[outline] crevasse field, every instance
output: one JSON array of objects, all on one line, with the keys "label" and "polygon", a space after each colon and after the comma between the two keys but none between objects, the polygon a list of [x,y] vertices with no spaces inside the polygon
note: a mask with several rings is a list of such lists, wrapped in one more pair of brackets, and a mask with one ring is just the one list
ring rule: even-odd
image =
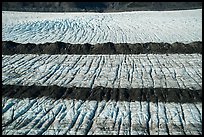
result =
[{"label": "crevasse field", "polygon": [[92,44],[109,42],[118,43],[134,43],[157,42],[165,42],[170,43],[179,42],[188,43],[194,41],[202,41],[202,9],[198,9],[194,10],[165,11],[139,11],[127,12],[105,13],[52,13],[20,12],[2,11],[2,40],[7,41],[11,40],[12,41],[22,43],[36,43],[36,44],[48,42],[54,42],[58,41],[75,44],[88,43]]},{"label": "crevasse field", "polygon": [[[2,134],[5,135],[202,135],[202,54],[155,54],[101,55],[72,55],[24,54],[2,55],[2,125]],[[11,41],[21,43],[41,43],[61,41],[62,42],[75,44],[90,43],[92,44],[110,42],[117,43],[131,43],[164,42],[169,43],[180,42],[187,43],[197,41],[202,41],[202,9],[194,10],[160,11],[145,11],[102,13],[54,13],[24,12],[2,11],[2,41]],[[62,87],[67,89],[62,91]],[[45,86],[40,88],[36,86]],[[56,86],[53,88],[48,88],[52,86]],[[14,86],[14,88],[8,86]]]}]

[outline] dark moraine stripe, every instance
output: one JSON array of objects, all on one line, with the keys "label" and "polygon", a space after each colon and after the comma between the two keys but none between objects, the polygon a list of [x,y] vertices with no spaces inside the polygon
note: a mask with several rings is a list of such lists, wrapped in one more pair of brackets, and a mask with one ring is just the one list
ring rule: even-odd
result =
[{"label": "dark moraine stripe", "polygon": [[202,41],[197,41],[186,44],[177,42],[172,44],[166,43],[134,43],[136,44],[121,43],[115,44],[110,42],[106,43],[92,45],[87,43],[85,44],[74,44],[59,42],[52,43],[36,44],[29,43],[25,44],[17,43],[10,41],[3,41],[2,44],[2,53],[3,55],[24,54],[151,54],[183,54],[187,54],[198,53],[202,54]]},{"label": "dark moraine stripe", "polygon": [[129,89],[123,88],[114,88],[98,87],[91,89],[92,88],[76,87],[70,88],[55,86],[38,86],[34,85],[30,86],[8,85],[2,85],[2,97],[16,98],[20,99],[27,98],[39,98],[44,96],[55,99],[68,99],[85,100],[83,101],[90,100],[95,100],[100,101],[104,100],[109,101],[107,100],[124,101],[140,101],[161,102],[173,102],[177,103],[178,102],[185,103],[202,102],[202,90],[179,89],[173,88],[157,88],[153,89],[149,88],[133,88]]}]

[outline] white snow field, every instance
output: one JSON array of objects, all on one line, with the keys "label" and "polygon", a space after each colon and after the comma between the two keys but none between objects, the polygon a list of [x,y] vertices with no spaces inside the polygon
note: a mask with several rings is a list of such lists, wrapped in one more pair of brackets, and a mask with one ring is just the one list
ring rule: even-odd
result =
[{"label": "white snow field", "polygon": [[33,84],[46,86],[55,85],[66,87],[86,87],[91,88],[99,86],[114,88],[173,88],[198,90],[202,89],[202,54],[151,54],[113,55],[51,55],[43,54],[39,55],[35,54],[16,54],[14,55],[2,55],[2,83],[5,85],[33,85]]},{"label": "white snow field", "polygon": [[92,44],[109,42],[118,43],[135,43],[158,42],[165,42],[169,43],[180,42],[187,43],[195,41],[202,41],[202,9],[197,9],[193,10],[188,10],[166,11],[137,11],[127,12],[105,13],[54,13],[28,12],[24,12],[2,11],[2,41],[12,41],[20,43],[34,43],[38,44],[41,43],[61,41],[62,42],[76,44],[88,43]]}]

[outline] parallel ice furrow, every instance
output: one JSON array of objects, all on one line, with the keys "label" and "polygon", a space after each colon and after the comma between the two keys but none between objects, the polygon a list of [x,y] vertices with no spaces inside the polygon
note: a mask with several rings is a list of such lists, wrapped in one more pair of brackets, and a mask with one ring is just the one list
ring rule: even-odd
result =
[{"label": "parallel ice furrow", "polygon": [[[157,54],[121,55],[49,55],[43,54],[38,56],[31,54],[26,55],[22,54],[14,55],[2,55],[2,65],[4,66],[2,69],[2,81],[5,86],[9,84],[14,85],[34,85],[32,84],[41,85],[56,85],[66,87],[95,87],[100,86],[114,88],[162,88],[179,88],[183,89],[188,88],[197,90],[202,88],[202,73],[200,73],[203,67],[199,65],[202,60],[201,54],[177,54],[161,55]],[[17,60],[16,64],[6,65],[10,62],[14,62]]]},{"label": "parallel ice furrow", "polygon": [[[196,108],[193,103],[182,103],[182,109],[179,103],[170,102],[166,103],[162,102],[143,102],[135,101],[131,102],[123,101],[104,101],[100,102],[94,101],[85,101],[77,100],[61,99],[57,100],[53,99],[37,98],[39,99],[35,99],[35,104],[31,99],[27,105],[27,106],[31,106],[30,109],[26,109],[22,116],[22,112],[17,109],[14,109],[14,118],[12,122],[7,122],[7,126],[3,125],[2,134],[41,134],[45,135],[52,134],[60,135],[65,134],[76,134],[85,135],[104,134],[115,135],[119,134],[124,135],[143,135],[148,134],[152,135],[183,134],[191,135],[192,134],[196,135],[202,134],[202,114],[197,110],[202,109],[202,103],[196,103]],[[5,120],[12,116],[12,113],[7,113],[11,108],[5,113],[1,116],[4,124]],[[17,98],[16,106],[20,106],[23,100]]]}]

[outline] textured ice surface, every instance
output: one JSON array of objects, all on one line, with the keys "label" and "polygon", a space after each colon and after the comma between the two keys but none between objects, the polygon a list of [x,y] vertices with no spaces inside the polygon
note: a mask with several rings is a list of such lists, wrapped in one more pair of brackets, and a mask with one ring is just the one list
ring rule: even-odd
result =
[{"label": "textured ice surface", "polygon": [[149,102],[142,102],[136,101],[132,102],[122,101],[100,101],[102,102],[94,101],[89,101],[61,99],[56,100],[49,98],[41,97],[43,98],[27,99],[13,99],[3,98],[2,117],[2,134],[25,134],[32,135],[41,134],[45,135],[50,134],[54,134],[58,135],[67,134],[76,135],[74,134],[90,135],[94,134],[123,135],[144,135],[148,134],[153,135],[181,134],[196,135],[202,134],[202,103],[167,103],[159,102],[155,103]]},{"label": "textured ice surface", "polygon": [[167,11],[140,11],[126,12],[104,13],[54,13],[24,12],[2,11],[2,40],[7,41],[11,40],[12,41],[22,43],[37,43],[54,42],[59,41],[63,42],[76,44],[77,43],[92,43],[90,44],[110,42],[117,43],[134,43],[157,42],[165,42],[169,43],[180,42],[187,43],[195,41],[202,41],[202,9],[197,9],[195,10],[189,10]]},{"label": "textured ice surface", "polygon": [[5,85],[11,84],[12,85],[32,85],[32,84],[49,86],[50,85],[56,85],[66,87],[94,87],[98,86],[114,88],[177,88],[184,89],[188,88],[197,90],[202,89],[202,54],[149,54],[127,55],[50,55],[44,54],[40,55],[30,54],[16,54],[14,55],[2,55],[2,83]]}]

